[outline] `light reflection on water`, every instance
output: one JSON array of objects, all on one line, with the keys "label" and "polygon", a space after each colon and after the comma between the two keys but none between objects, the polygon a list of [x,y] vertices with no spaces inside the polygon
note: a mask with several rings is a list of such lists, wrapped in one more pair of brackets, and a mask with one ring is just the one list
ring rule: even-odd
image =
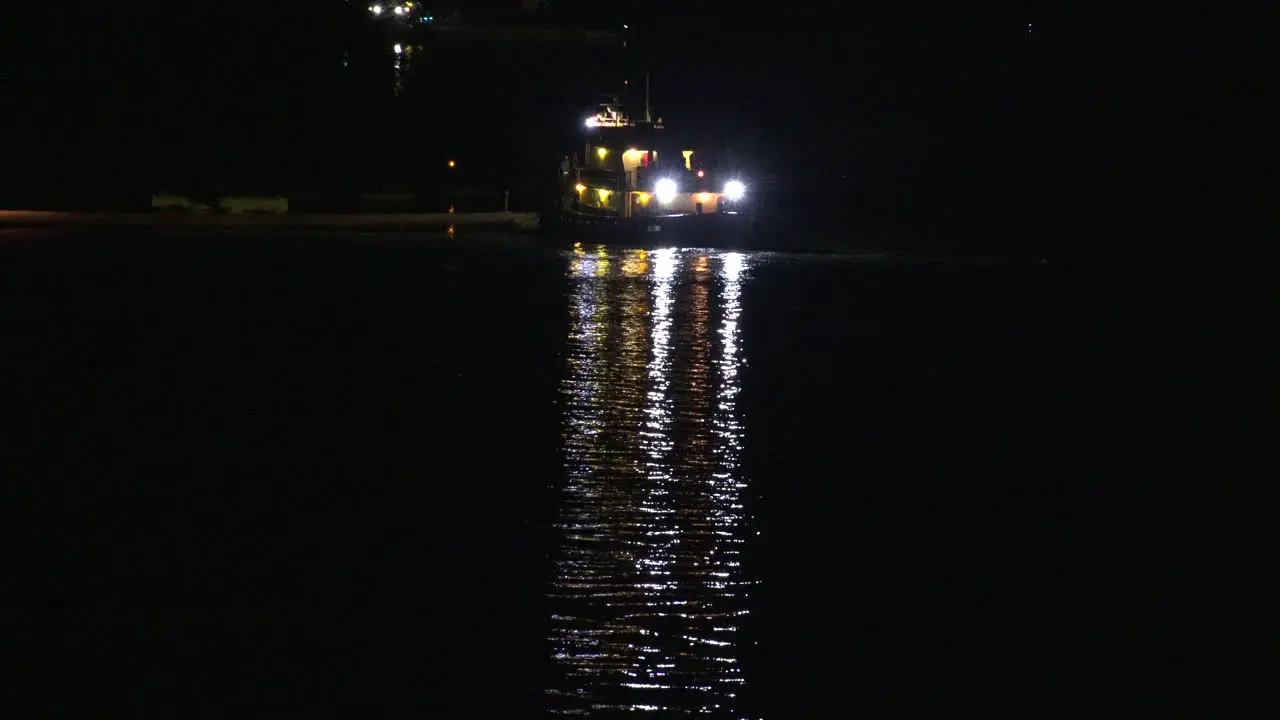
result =
[{"label": "light reflection on water", "polygon": [[552,649],[557,669],[557,682],[547,690],[548,711],[591,716],[696,714],[730,718],[748,717],[742,696],[744,686],[742,625],[749,610],[750,581],[739,559],[748,534],[742,497],[746,488],[739,461],[744,430],[737,416],[740,292],[749,264],[742,254],[664,250],[611,253],[602,248],[577,248],[567,257],[572,288],[564,444],[566,476],[558,525],[560,547],[550,591]]}]

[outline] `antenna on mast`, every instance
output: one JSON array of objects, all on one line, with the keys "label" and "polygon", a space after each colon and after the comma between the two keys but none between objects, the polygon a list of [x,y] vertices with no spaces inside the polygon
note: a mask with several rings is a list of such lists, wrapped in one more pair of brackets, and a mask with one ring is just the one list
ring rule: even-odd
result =
[{"label": "antenna on mast", "polygon": [[649,73],[646,69],[645,78],[645,90],[644,115],[646,124],[651,124],[650,105],[649,79],[650,79]]}]

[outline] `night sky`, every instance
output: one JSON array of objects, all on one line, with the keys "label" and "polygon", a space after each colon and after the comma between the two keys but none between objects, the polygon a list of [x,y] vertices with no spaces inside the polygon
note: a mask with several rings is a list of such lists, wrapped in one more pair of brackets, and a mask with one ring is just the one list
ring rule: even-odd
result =
[{"label": "night sky", "polygon": [[[851,175],[858,191],[897,194],[984,192],[991,197],[1105,195],[1119,207],[1134,204],[1114,196],[1140,188],[1173,193],[1169,176],[1185,173],[1194,185],[1176,192],[1210,192],[1241,171],[1224,163],[1226,138],[1213,127],[1228,114],[1218,100],[1242,99],[1260,87],[1249,62],[1262,46],[1233,40],[1252,25],[1188,11],[1161,10],[1157,19],[1099,4],[1077,4],[1068,12],[1034,0],[1006,3],[821,3],[815,4],[557,3],[557,14],[593,27],[632,23],[641,34],[630,60],[651,68],[658,111],[669,121],[734,145],[754,159],[761,173]],[[189,175],[204,164],[228,164],[239,149],[248,154],[235,173],[260,165],[263,151],[274,157],[271,182],[287,184],[291,175],[355,177],[351,158],[368,154],[361,140],[405,123],[434,131],[414,135],[419,152],[449,143],[510,147],[540,144],[529,136],[498,137],[499,130],[466,117],[487,114],[429,95],[432,104],[408,111],[378,94],[377,83],[341,69],[341,54],[372,47],[362,3],[288,0],[268,3],[225,2],[184,5],[99,2],[50,7],[43,23],[8,46],[17,61],[7,80],[23,142],[10,187],[92,185],[120,187],[123,175],[142,187],[158,175]],[[546,96],[545,106],[521,100],[535,136],[578,111],[574,101],[607,91],[564,63],[531,63],[525,50],[496,48],[477,71],[489,98]],[[532,83],[565,87],[562,98],[520,89]],[[394,153],[384,141],[376,152]]]}]

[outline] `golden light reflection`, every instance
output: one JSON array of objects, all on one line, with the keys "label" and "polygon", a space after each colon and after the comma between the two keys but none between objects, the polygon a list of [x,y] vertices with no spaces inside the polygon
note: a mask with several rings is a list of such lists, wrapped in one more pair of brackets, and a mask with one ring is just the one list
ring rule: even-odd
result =
[{"label": "golden light reflection", "polygon": [[550,597],[553,653],[560,671],[557,682],[547,690],[547,709],[552,713],[608,716],[620,710],[654,717],[693,714],[741,718],[748,715],[739,693],[743,687],[741,621],[749,611],[751,581],[744,577],[739,555],[748,534],[742,496],[747,486],[738,461],[743,435],[735,404],[741,360],[737,338],[740,287],[746,262],[741,254],[687,256],[675,250],[631,251],[620,255],[579,253],[568,253],[572,298],[568,344],[569,374],[563,386],[566,409],[564,441],[565,477],[557,526],[561,541]]},{"label": "golden light reflection", "polygon": [[643,275],[648,272],[649,266],[646,251],[642,250],[631,250],[626,253],[623,260],[622,270],[625,275],[632,276]]}]

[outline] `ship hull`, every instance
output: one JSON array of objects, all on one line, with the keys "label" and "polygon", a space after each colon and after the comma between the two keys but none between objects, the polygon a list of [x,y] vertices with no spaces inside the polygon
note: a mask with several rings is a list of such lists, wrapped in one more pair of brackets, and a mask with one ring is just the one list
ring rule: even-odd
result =
[{"label": "ship hull", "polygon": [[543,228],[545,237],[552,243],[569,247],[580,242],[615,246],[658,247],[670,246],[721,249],[754,249],[756,236],[754,223],[749,215],[723,213],[653,217],[612,218],[560,212],[553,222]]}]

